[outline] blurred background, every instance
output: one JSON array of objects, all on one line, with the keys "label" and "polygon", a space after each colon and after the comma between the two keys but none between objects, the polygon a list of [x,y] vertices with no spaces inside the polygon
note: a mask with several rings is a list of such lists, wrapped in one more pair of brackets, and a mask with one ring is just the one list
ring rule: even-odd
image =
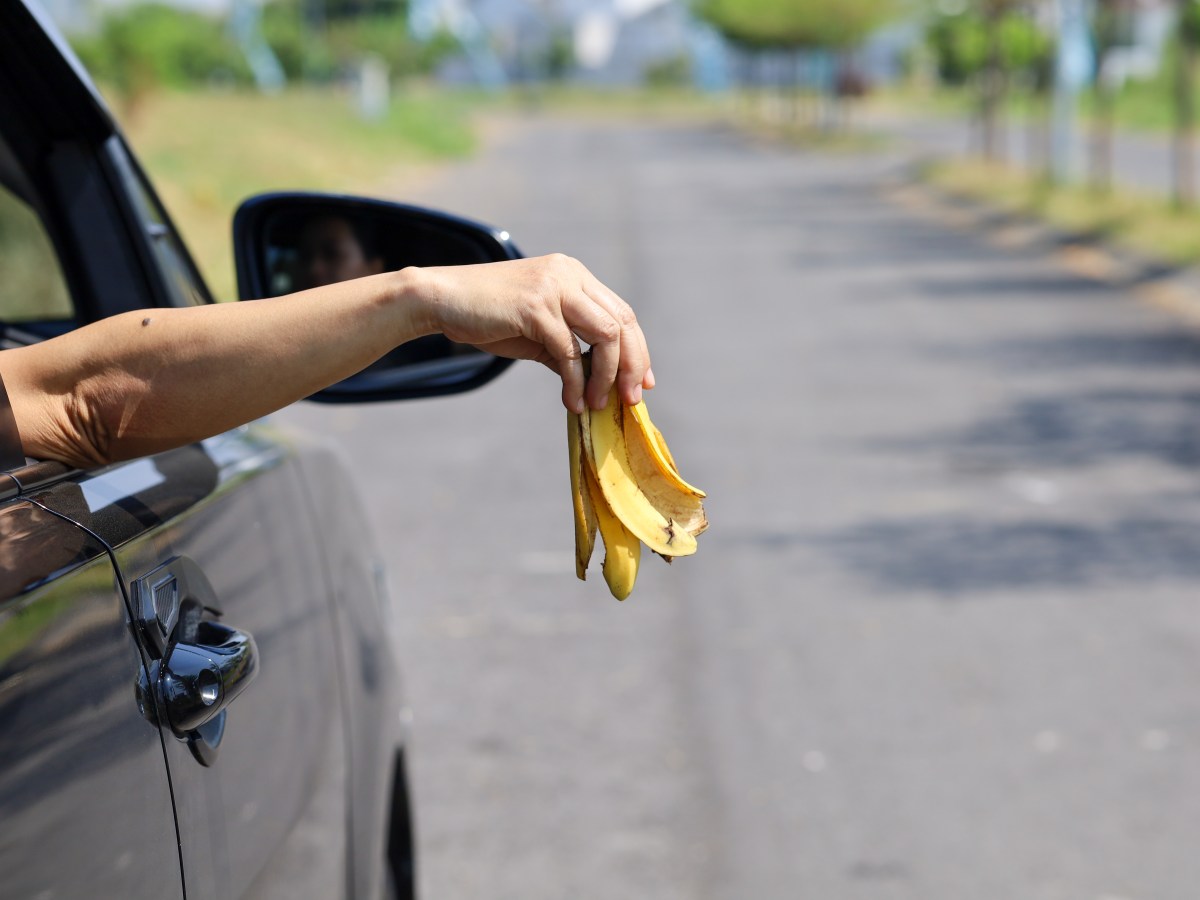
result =
[{"label": "blurred background", "polygon": [[291,408],[276,419],[344,445],[389,561],[395,632],[415,714],[413,768],[422,885],[428,898],[1062,898],[1072,900],[1195,900],[1200,882],[1200,614],[1200,295],[1195,124],[1200,2],[1176,0],[200,0],[161,3],[43,0],[100,84],[219,296],[235,297],[228,226],[238,201],[256,191],[297,187],[361,193],[435,206],[508,229],[526,253],[571,252],[634,304],[650,339],[659,385],[648,401],[688,480],[707,489],[710,527],[698,555],[668,568],[648,559],[632,599],[618,606],[598,579],[575,581],[562,414],[552,376],[526,364],[474,395],[392,406]]}]

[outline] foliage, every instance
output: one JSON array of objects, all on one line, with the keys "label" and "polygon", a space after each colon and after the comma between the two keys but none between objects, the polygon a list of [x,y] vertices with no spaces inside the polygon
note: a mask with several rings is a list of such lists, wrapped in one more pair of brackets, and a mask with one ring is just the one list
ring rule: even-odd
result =
[{"label": "foliage", "polygon": [[[125,99],[136,99],[159,87],[177,88],[214,82],[245,84],[252,78],[243,54],[221,19],[157,3],[117,7],[106,14],[95,34],[77,37],[74,47],[91,73]],[[302,0],[273,0],[262,7],[262,33],[290,81],[306,80],[327,81],[366,55],[383,58],[392,73],[401,76],[430,72],[440,60],[457,49],[457,42],[445,34],[421,45],[408,32],[405,0],[330,0],[324,5],[321,23],[313,24],[308,13],[315,6]]]},{"label": "foliage", "polygon": [[696,12],[730,40],[747,48],[793,48],[848,49],[860,43],[870,32],[884,23],[897,12],[898,4],[892,0],[696,0]]},{"label": "foliage", "polygon": [[250,81],[250,72],[242,54],[219,20],[160,4],[126,6],[107,14],[95,35],[78,38],[74,47],[84,63],[94,75],[127,97],[136,97],[156,87],[176,87],[215,81],[242,83]]},{"label": "foliage", "polygon": [[303,79],[327,81],[364,56],[374,56],[384,60],[392,74],[400,77],[428,73],[444,58],[458,49],[457,40],[441,32],[425,43],[417,42],[410,34],[403,10],[406,4],[389,0],[330,3],[320,24],[314,24],[305,12],[309,5],[298,0],[275,0],[263,6],[263,34],[291,82]]},{"label": "foliage", "polygon": [[545,74],[552,81],[560,81],[564,80],[575,64],[574,45],[571,33],[564,29],[557,29],[549,42],[545,52]]},{"label": "foliage", "polygon": [[322,20],[330,22],[348,19],[361,18],[406,17],[409,5],[407,0],[324,0],[320,5],[314,4],[309,0],[304,5],[311,13],[319,8]]},{"label": "foliage", "polygon": [[305,78],[323,81],[331,79],[336,71],[336,62],[328,42],[317,31],[307,24],[297,4],[276,2],[263,5],[261,25],[264,39],[277,58],[288,80],[293,82]]},{"label": "foliage", "polygon": [[1027,15],[1017,11],[1001,12],[994,26],[989,24],[982,13],[972,10],[960,13],[935,16],[927,31],[927,40],[934,54],[939,77],[945,84],[960,85],[969,81],[981,72],[987,63],[989,26],[996,28],[998,35],[999,64],[1007,71],[1027,72],[1039,84],[1046,82],[1053,52],[1053,42]]},{"label": "foliage", "polygon": [[1178,35],[1181,42],[1192,47],[1200,47],[1200,3],[1195,0],[1187,0],[1181,4],[1180,15],[1178,26]]},{"label": "foliage", "polygon": [[647,66],[643,73],[643,81],[648,87],[657,88],[680,88],[690,85],[693,79],[691,59],[685,54],[678,54],[662,59]]}]

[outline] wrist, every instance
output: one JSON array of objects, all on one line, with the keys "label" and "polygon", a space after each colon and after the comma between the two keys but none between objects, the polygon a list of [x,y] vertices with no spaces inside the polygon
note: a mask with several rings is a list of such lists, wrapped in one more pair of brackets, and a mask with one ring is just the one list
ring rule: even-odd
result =
[{"label": "wrist", "polygon": [[441,329],[438,294],[429,270],[414,266],[410,266],[391,273],[389,295],[390,303],[402,316],[401,331],[406,335],[403,340],[439,333]]}]

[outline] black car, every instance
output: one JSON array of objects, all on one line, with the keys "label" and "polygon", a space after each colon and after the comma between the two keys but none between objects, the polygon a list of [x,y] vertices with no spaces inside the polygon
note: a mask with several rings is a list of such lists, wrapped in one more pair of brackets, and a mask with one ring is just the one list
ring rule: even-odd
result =
[{"label": "black car", "polygon": [[[404,764],[404,727],[397,668],[389,645],[383,571],[345,467],[326,449],[256,423],[181,449],[88,471],[25,458],[6,397],[0,400],[0,898],[372,898],[413,895],[413,841]],[[74,57],[37,8],[20,0],[0,0],[0,338],[5,348],[40,341],[122,311],[213,302],[178,235],[105,106]],[[388,267],[515,258],[508,235],[437,213],[361,199],[296,194],[263,196],[247,202],[234,222],[240,292],[246,300],[295,288],[305,221],[339,218],[375,235]],[[406,347],[313,399],[336,402],[402,399],[468,390],[498,375],[505,361],[432,337]]]}]

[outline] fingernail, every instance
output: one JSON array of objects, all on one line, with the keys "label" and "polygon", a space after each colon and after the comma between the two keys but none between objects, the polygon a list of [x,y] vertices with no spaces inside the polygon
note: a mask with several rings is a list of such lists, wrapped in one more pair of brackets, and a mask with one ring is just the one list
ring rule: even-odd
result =
[{"label": "fingernail", "polygon": [[640,403],[642,399],[642,387],[639,385],[635,385],[633,392],[633,405]]},{"label": "fingernail", "polygon": [[643,381],[644,386],[648,389],[652,389],[655,385],[656,381],[652,369],[647,368]]},{"label": "fingernail", "polygon": [[606,408],[608,400],[608,394],[606,393],[601,395],[598,402],[593,403],[593,409],[598,410],[602,410]]},{"label": "fingernail", "polygon": [[585,413],[586,405],[582,395],[573,402],[573,409],[576,414],[581,414]]}]

